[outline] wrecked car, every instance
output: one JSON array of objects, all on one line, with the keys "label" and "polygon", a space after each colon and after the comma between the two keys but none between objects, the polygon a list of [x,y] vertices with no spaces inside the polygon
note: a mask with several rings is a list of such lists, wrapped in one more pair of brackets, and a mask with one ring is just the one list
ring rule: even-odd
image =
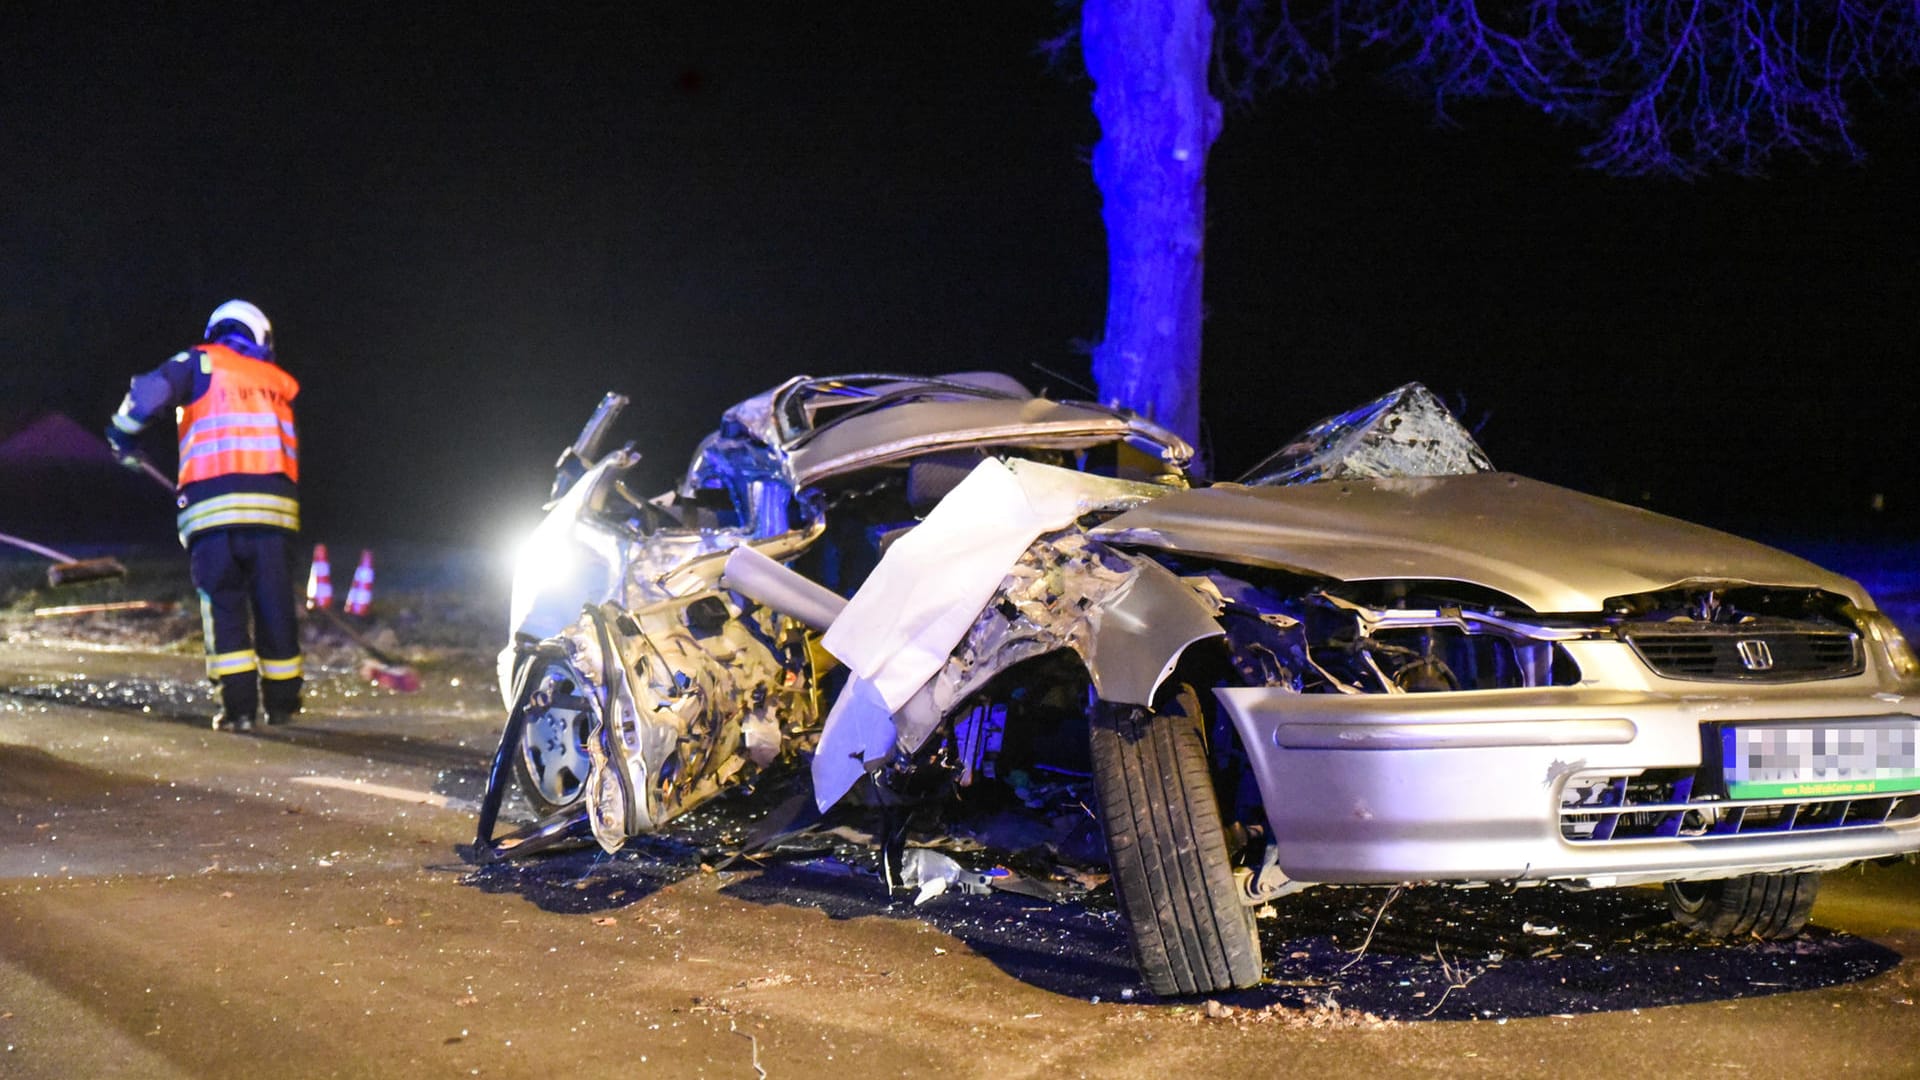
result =
[{"label": "wrecked car", "polygon": [[1037,398],[1008,376],[975,374],[939,379],[883,375],[797,378],[732,408],[695,453],[681,484],[667,493],[642,498],[626,482],[640,458],[630,447],[602,452],[624,398],[610,394],[560,460],[548,513],[529,543],[513,585],[510,643],[500,656],[500,680],[512,728],[496,763],[485,830],[509,781],[544,818],[541,827],[514,839],[519,850],[535,850],[587,824],[610,851],[779,762],[813,753],[844,675],[820,643],[825,631],[894,541],[910,531],[983,461],[1014,458],[1070,476],[1103,476],[1114,486],[1150,494],[1183,484],[1191,449],[1164,429],[1117,409]]},{"label": "wrecked car", "polygon": [[[850,797],[897,808],[994,782],[1044,746],[1086,774],[1138,969],[1158,994],[1196,993],[1254,984],[1262,973],[1254,910],[1309,885],[1433,883],[1600,887],[1663,883],[1675,918],[1711,936],[1789,937],[1804,927],[1823,871],[1920,850],[1920,660],[1859,585],[1785,553],[1681,521],[1500,471],[1434,394],[1414,383],[1312,428],[1235,483],[1193,484],[1184,442],[1123,410],[1034,397],[1005,377],[796,379],[731,409],[672,493],[641,499],[621,484],[631,451],[599,452],[605,408],[563,458],[543,536],[515,584],[513,640],[500,660],[508,718],[482,815],[481,844],[530,850],[586,829],[609,851],[779,760],[806,762],[821,809]],[[545,818],[496,842],[493,816],[513,783]]]}]

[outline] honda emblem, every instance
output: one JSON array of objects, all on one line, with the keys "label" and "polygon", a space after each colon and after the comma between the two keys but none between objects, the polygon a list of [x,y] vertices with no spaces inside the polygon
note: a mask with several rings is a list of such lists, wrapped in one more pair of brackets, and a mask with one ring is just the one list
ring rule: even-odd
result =
[{"label": "honda emblem", "polygon": [[1742,663],[1747,670],[1757,672],[1770,670],[1775,664],[1769,647],[1766,641],[1757,639],[1741,640],[1736,643],[1736,649]]}]

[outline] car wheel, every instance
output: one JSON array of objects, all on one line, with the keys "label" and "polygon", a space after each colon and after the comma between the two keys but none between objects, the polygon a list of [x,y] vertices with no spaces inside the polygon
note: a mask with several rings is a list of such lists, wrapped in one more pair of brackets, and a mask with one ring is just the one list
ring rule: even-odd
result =
[{"label": "car wheel", "polygon": [[1090,731],[1092,765],[1117,898],[1140,973],[1155,994],[1172,996],[1251,986],[1259,981],[1263,965],[1252,911],[1240,897],[1208,761],[1199,696],[1192,686],[1180,685],[1169,703],[1157,710],[1098,704]]},{"label": "car wheel", "polygon": [[1786,873],[1778,874],[1758,874],[1700,882],[1667,882],[1666,893],[1674,919],[1682,925],[1717,938],[1756,938],[1776,940],[1794,937],[1806,926],[1819,887],[1819,873]]},{"label": "car wheel", "polygon": [[587,747],[593,717],[587,702],[577,696],[577,676],[563,660],[547,660],[547,670],[532,684],[544,691],[548,699],[544,708],[529,708],[513,767],[516,785],[538,815],[544,816],[578,803],[584,794],[585,782],[591,768]]}]

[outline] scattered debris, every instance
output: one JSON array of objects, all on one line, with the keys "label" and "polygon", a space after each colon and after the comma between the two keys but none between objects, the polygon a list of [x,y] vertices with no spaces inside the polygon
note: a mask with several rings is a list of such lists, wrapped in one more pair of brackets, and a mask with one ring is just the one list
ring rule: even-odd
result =
[{"label": "scattered debris", "polygon": [[178,610],[179,605],[171,601],[133,600],[102,603],[35,608],[32,612],[34,618],[50,618],[112,613],[171,614]]},{"label": "scattered debris", "polygon": [[1438,940],[1435,940],[1435,953],[1439,960],[1447,983],[1439,1000],[1423,1015],[1430,1017],[1444,1006],[1448,998],[1454,991],[1464,989],[1479,977],[1478,973],[1463,978],[1448,962]]},{"label": "scattered debris", "polygon": [[734,1021],[729,1017],[729,1031],[748,1040],[751,1046],[751,1066],[760,1080],[766,1080],[767,1072],[760,1062],[757,1039],[752,1033],[739,1031]]},{"label": "scattered debris", "polygon": [[1367,1030],[1383,1030],[1402,1027],[1401,1021],[1381,1017],[1373,1012],[1346,1008],[1332,997],[1302,1006],[1275,1003],[1259,1006],[1231,1006],[1209,998],[1198,1011],[1179,1007],[1178,1013],[1190,1023],[1204,1020],[1227,1021],[1241,1027],[1276,1025],[1291,1029],[1308,1030],[1356,1029]]},{"label": "scattered debris", "polygon": [[997,880],[1011,875],[1003,868],[984,872],[967,870],[949,855],[927,848],[908,848],[902,859],[900,877],[903,887],[917,890],[913,903],[917,907],[952,888],[969,893],[986,894],[994,888]]},{"label": "scattered debris", "polygon": [[421,683],[416,671],[392,655],[369,642],[362,634],[328,609],[314,607],[307,609],[331,629],[344,636],[365,654],[359,666],[360,676],[370,682],[398,692],[413,692],[420,689]]},{"label": "scattered debris", "polygon": [[1365,938],[1353,952],[1354,956],[1337,974],[1343,974],[1364,957],[1377,929],[1388,908],[1401,891],[1402,886],[1393,886],[1382,901],[1375,913]]}]

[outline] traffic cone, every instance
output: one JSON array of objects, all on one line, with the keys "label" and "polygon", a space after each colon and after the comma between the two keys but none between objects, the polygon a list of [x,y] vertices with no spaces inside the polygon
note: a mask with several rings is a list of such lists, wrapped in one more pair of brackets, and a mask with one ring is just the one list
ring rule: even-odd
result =
[{"label": "traffic cone", "polygon": [[306,601],[309,608],[326,609],[330,608],[334,595],[330,577],[330,567],[327,550],[325,544],[315,544],[309,576],[306,586]]},{"label": "traffic cone", "polygon": [[349,590],[342,608],[346,614],[357,616],[365,616],[370,606],[374,581],[373,557],[371,551],[363,549],[359,562],[354,572]]}]

